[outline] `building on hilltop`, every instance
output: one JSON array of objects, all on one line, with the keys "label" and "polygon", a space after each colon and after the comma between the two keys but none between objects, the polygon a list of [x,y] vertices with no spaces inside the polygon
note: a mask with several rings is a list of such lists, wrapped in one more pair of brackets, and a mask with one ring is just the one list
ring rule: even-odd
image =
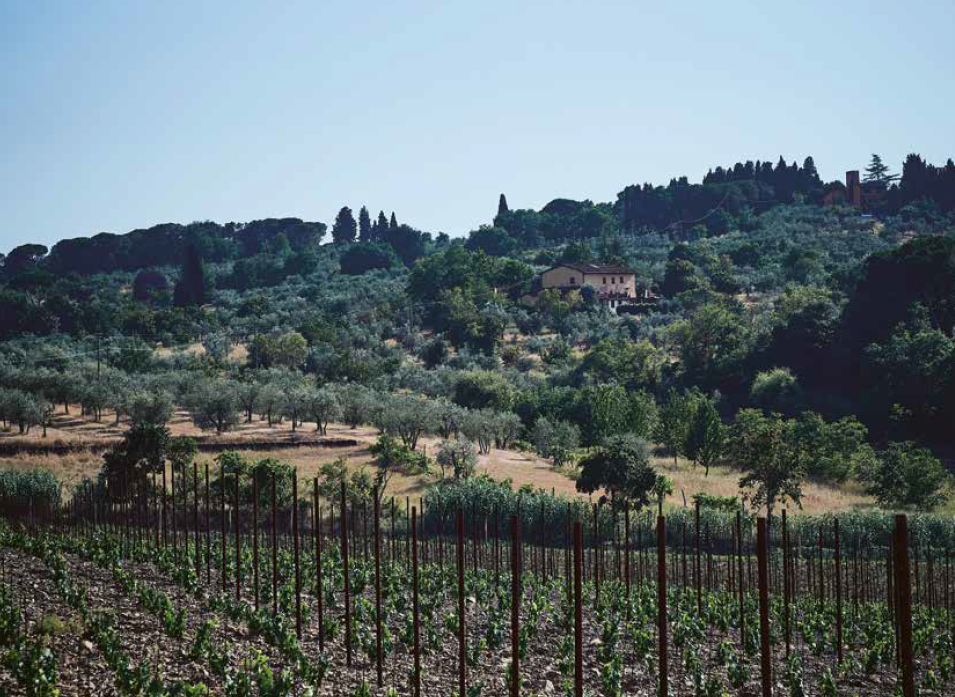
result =
[{"label": "building on hilltop", "polygon": [[851,170],[846,172],[846,180],[844,188],[838,181],[826,187],[823,199],[825,205],[847,204],[864,209],[879,205],[884,199],[888,190],[885,182],[873,181],[862,181],[858,170]]},{"label": "building on hilltop", "polygon": [[643,296],[638,295],[635,271],[624,266],[581,263],[562,263],[544,271],[536,281],[531,292],[521,297],[521,302],[527,306],[534,306],[538,292],[546,290],[555,290],[561,293],[567,293],[588,288],[595,293],[595,298],[615,313],[620,307],[636,304],[641,300],[650,300],[649,290],[643,292]]}]

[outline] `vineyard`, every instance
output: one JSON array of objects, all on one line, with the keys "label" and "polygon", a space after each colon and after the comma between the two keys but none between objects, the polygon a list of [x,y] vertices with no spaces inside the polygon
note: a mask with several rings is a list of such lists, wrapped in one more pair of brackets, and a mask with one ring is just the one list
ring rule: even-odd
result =
[{"label": "vineyard", "polygon": [[951,695],[955,668],[951,524],[939,518],[871,515],[760,518],[698,506],[666,515],[565,499],[481,480],[437,489],[422,499],[399,501],[297,482],[205,472],[195,466],[174,472],[171,485],[155,476],[89,491],[53,507],[5,503],[0,535],[0,695],[319,695],[680,695],[708,697],[727,695]]}]

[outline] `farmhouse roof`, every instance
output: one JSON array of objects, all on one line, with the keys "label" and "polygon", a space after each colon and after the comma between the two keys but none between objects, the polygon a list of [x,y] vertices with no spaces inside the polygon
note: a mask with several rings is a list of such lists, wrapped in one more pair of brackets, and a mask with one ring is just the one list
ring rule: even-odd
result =
[{"label": "farmhouse roof", "polygon": [[624,266],[618,265],[607,265],[583,263],[561,263],[553,266],[548,271],[558,268],[571,268],[585,274],[635,274],[634,270]]}]

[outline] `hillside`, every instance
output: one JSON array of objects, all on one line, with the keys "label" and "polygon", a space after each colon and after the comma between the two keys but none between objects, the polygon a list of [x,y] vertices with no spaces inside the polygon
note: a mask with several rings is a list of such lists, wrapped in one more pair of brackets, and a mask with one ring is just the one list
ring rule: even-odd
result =
[{"label": "hillside", "polygon": [[[405,460],[429,443],[424,462],[450,476],[462,456],[501,478],[545,486],[551,477],[523,474],[514,455],[489,465],[488,453],[537,453],[526,462],[553,462],[564,489],[622,493],[634,484],[588,468],[624,437],[648,444],[656,470],[680,484],[669,496],[672,503],[701,492],[746,496],[751,505],[795,504],[810,487],[828,488],[858,505],[936,507],[947,497],[950,427],[945,407],[955,395],[953,165],[935,168],[911,156],[898,183],[879,184],[862,209],[833,196],[846,186],[820,181],[811,157],[801,164],[749,162],[711,170],[700,185],[679,178],[664,186],[627,186],[608,204],[557,198],[538,210],[512,209],[502,194],[494,220],[460,239],[426,233],[386,215],[342,208],[324,245],[327,225],[290,218],[239,224],[193,223],[61,241],[51,249],[26,244],[5,256],[0,304],[0,405],[8,442],[62,439],[66,405],[80,416],[66,437],[114,419],[112,448],[126,431],[173,427],[171,435],[228,434],[255,419],[272,429],[321,421],[365,429],[362,442],[374,446],[380,433],[398,440]],[[641,301],[612,312],[592,289],[540,292],[540,273],[556,264],[595,264],[632,273]],[[364,451],[359,460],[381,465],[383,454]],[[666,457],[683,464],[666,471]]]}]

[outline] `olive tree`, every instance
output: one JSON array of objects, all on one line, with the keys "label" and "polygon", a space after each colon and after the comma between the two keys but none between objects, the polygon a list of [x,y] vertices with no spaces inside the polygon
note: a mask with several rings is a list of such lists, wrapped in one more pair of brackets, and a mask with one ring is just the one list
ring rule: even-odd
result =
[{"label": "olive tree", "polygon": [[495,443],[498,448],[507,449],[519,437],[523,430],[523,425],[519,416],[512,412],[497,413],[493,419],[493,428]]},{"label": "olive tree", "polygon": [[57,375],[57,379],[51,381],[46,390],[48,398],[52,401],[63,405],[64,413],[70,415],[70,404],[79,400],[81,382],[78,375],[72,371],[67,371]]},{"label": "olive tree", "polygon": [[260,412],[260,416],[265,418],[269,427],[270,427],[280,420],[281,413],[285,402],[285,394],[282,388],[279,384],[270,382],[263,385],[259,393],[257,404]]},{"label": "olive tree", "polygon": [[488,454],[494,441],[496,413],[490,409],[468,410],[462,422],[460,432],[469,440],[477,444],[481,454]]},{"label": "olive tree", "polygon": [[264,386],[256,380],[247,380],[237,383],[236,388],[236,393],[245,415],[246,423],[251,423],[256,409],[259,405],[260,397]]},{"label": "olive tree", "polygon": [[235,383],[231,381],[222,379],[200,380],[188,394],[186,405],[192,416],[194,422],[199,428],[206,429],[213,428],[220,434],[236,425],[239,421],[240,404]]},{"label": "olive tree", "polygon": [[108,386],[104,383],[95,379],[86,379],[81,387],[80,398],[81,407],[83,415],[92,414],[95,422],[100,422],[102,415],[102,411],[108,406],[110,399],[110,391]]},{"label": "olive tree", "polygon": [[405,443],[400,442],[388,434],[384,434],[368,449],[375,457],[374,489],[380,501],[390,481],[395,474],[403,474],[407,476],[427,475],[429,462],[428,458],[424,455],[415,451]]},{"label": "olive tree", "polygon": [[434,402],[435,416],[435,425],[437,433],[444,439],[449,439],[458,435],[461,430],[464,421],[467,415],[467,410],[447,400],[441,399]]},{"label": "olive tree", "polygon": [[116,425],[120,422],[122,416],[128,412],[128,401],[133,390],[133,387],[129,378],[126,374],[116,370],[110,370],[104,372],[100,380],[107,390],[106,406],[114,410]]},{"label": "olive tree", "polygon": [[324,387],[309,390],[306,397],[306,412],[316,424],[316,431],[326,436],[328,423],[341,416],[342,411],[336,393],[330,388]]},{"label": "olive tree", "polygon": [[27,434],[32,426],[41,424],[43,411],[38,399],[18,389],[4,389],[0,395],[0,408],[5,422],[15,424],[18,428],[20,434]]},{"label": "olive tree", "polygon": [[307,412],[308,402],[308,388],[303,385],[298,385],[284,391],[284,399],[282,403],[282,415],[290,419],[292,432],[294,433],[298,425],[303,419]]},{"label": "olive tree", "polygon": [[139,390],[131,393],[127,400],[126,409],[130,423],[134,426],[165,426],[173,415],[173,404],[171,395],[163,391],[153,391]]},{"label": "olive tree", "polygon": [[378,424],[382,431],[398,436],[404,444],[415,451],[419,439],[422,435],[434,431],[437,422],[436,413],[433,402],[421,396],[406,394],[391,396],[384,403],[384,407],[378,417]]},{"label": "olive tree", "polygon": [[474,444],[469,440],[458,438],[441,440],[436,459],[441,469],[443,479],[447,476],[447,472],[449,469],[456,479],[466,479],[473,475],[477,467],[478,457]]},{"label": "olive tree", "polygon": [[353,429],[368,421],[374,410],[372,402],[373,398],[368,389],[361,385],[355,384],[346,384],[340,386],[335,390],[340,407],[343,420]]},{"label": "olive tree", "polygon": [[580,432],[576,425],[560,420],[551,421],[545,417],[539,417],[535,423],[532,434],[533,443],[538,454],[542,457],[551,459],[555,467],[559,468],[570,461],[580,441]]}]

